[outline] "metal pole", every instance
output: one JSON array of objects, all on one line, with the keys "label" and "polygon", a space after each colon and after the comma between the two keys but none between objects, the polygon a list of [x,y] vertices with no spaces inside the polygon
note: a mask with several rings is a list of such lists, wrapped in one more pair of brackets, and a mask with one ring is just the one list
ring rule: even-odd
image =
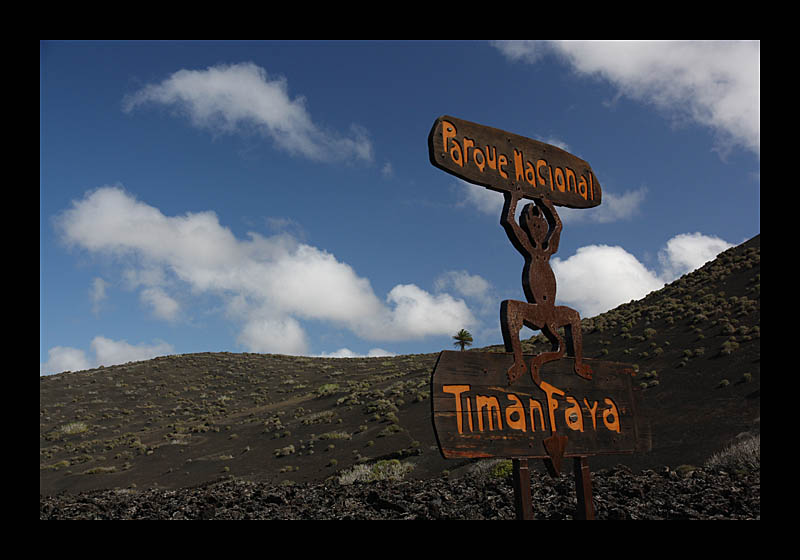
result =
[{"label": "metal pole", "polygon": [[577,500],[577,504],[576,519],[587,520],[594,520],[595,518],[592,497],[592,487],[588,459],[586,456],[574,457],[574,472]]},{"label": "metal pole", "polygon": [[515,502],[516,518],[519,520],[533,520],[531,504],[530,473],[527,459],[512,458],[513,470],[513,478],[515,497]]}]

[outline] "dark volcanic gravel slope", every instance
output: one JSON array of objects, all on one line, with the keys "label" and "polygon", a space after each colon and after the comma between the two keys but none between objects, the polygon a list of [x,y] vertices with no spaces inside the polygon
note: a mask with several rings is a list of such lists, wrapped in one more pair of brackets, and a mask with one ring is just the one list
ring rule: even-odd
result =
[{"label": "dark volcanic gravel slope", "polygon": [[[514,519],[514,492],[510,477],[500,478],[472,473],[457,479],[440,478],[423,481],[382,481],[341,485],[336,481],[279,486],[233,479],[222,479],[193,488],[170,490],[149,489],[140,491],[114,490],[40,497],[40,519],[312,519],[316,520],[339,519],[377,520],[382,519]],[[683,477],[668,469],[658,472],[650,470],[635,474],[627,467],[620,466],[592,474],[596,519],[626,520],[631,519],[760,519],[760,470],[746,474],[699,469]],[[571,475],[553,479],[545,475],[533,475],[531,481],[534,519],[572,520],[576,505],[574,484]]]}]

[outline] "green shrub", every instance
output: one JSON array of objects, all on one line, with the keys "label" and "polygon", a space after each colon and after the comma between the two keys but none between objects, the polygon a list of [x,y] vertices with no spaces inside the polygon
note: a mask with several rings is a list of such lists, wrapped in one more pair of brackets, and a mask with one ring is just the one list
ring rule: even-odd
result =
[{"label": "green shrub", "polygon": [[112,473],[116,472],[116,466],[103,467],[99,466],[86,470],[81,474],[103,474]]},{"label": "green shrub", "polygon": [[338,482],[342,485],[348,485],[357,482],[363,482],[367,483],[382,480],[402,480],[406,474],[414,469],[414,464],[409,462],[401,462],[397,459],[382,460],[372,465],[359,464],[344,472],[339,477]]},{"label": "green shrub", "polygon": [[499,479],[503,479],[507,478],[511,476],[513,472],[513,463],[511,459],[502,460],[493,465],[488,472],[488,476],[492,478]]},{"label": "green shrub", "polygon": [[402,428],[397,424],[391,424],[378,433],[377,437],[386,437],[402,431]]},{"label": "green shrub", "polygon": [[722,344],[720,351],[720,355],[731,355],[739,346],[738,342],[733,341],[729,340]]},{"label": "green shrub", "polygon": [[325,384],[319,387],[316,391],[317,396],[322,397],[331,395],[339,391],[339,385],[335,383],[328,383],[330,384]]},{"label": "green shrub", "polygon": [[68,435],[72,435],[82,433],[88,431],[88,427],[86,423],[82,422],[72,422],[61,426],[60,431],[63,434]]},{"label": "green shrub", "polygon": [[319,435],[315,439],[319,440],[336,439],[346,439],[348,440],[352,438],[351,433],[344,431],[333,431],[327,432]]},{"label": "green shrub", "polygon": [[295,449],[294,445],[290,445],[276,450],[274,452],[275,457],[281,457],[290,455],[295,453]]}]

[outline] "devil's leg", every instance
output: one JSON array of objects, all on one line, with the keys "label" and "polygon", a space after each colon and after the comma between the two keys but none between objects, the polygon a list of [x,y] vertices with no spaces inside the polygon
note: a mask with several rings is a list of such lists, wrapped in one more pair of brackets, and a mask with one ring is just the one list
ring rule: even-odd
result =
[{"label": "devil's leg", "polygon": [[579,313],[575,310],[565,306],[557,306],[556,311],[559,318],[559,323],[564,325],[567,341],[570,348],[570,353],[574,355],[575,361],[575,373],[582,377],[590,380],[592,377],[592,368],[587,364],[583,362],[582,347],[582,334]]},{"label": "devil's leg", "polygon": [[519,333],[523,325],[523,311],[522,307],[527,304],[523,302],[512,300],[506,300],[501,303],[501,328],[506,352],[513,352],[514,358],[514,364],[508,369],[507,374],[509,385],[521,377],[525,373],[526,368],[522,353],[521,344],[519,338]]}]

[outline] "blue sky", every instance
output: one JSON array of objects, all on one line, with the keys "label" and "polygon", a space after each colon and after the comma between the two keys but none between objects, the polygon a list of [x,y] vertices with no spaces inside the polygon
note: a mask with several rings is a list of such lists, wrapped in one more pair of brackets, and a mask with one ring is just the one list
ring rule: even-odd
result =
[{"label": "blue sky", "polygon": [[590,163],[603,188],[603,203],[594,209],[558,209],[564,225],[558,253],[550,260],[558,281],[557,301],[589,317],[641,297],[760,232],[760,42],[509,42],[457,41],[78,42],[40,42],[40,374],[122,363],[161,355],[214,351],[350,356],[420,353],[452,348],[452,334],[467,327],[477,346],[502,343],[498,310],[502,299],[522,299],[522,260],[499,225],[502,195],[464,182],[430,165],[426,139],[436,117],[447,114],[559,146]]}]

